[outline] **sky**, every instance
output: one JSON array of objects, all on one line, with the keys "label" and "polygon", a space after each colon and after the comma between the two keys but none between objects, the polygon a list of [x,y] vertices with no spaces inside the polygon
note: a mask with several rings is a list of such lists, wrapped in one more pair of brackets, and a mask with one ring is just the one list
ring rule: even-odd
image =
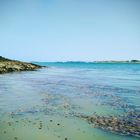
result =
[{"label": "sky", "polygon": [[107,60],[121,60],[140,59],[140,0],[0,0],[0,55],[8,58],[21,60],[26,61],[84,61]]}]

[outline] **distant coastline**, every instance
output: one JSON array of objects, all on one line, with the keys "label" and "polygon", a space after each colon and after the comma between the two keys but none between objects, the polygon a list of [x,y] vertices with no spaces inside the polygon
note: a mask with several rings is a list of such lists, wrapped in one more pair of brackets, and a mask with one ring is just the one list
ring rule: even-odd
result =
[{"label": "distant coastline", "polygon": [[47,62],[43,61],[44,62],[37,61],[32,61],[32,63],[47,63],[45,62],[52,63],[92,63],[90,64],[95,63],[127,63],[134,64],[132,63],[140,64],[140,60],[123,60],[125,61],[121,60],[123,61],[113,60],[106,60],[108,61],[104,60],[106,61],[88,61],[90,62],[86,61],[57,61],[51,62],[45,61]]},{"label": "distant coastline", "polygon": [[119,61],[115,60],[112,60],[108,61],[94,61],[91,63],[140,63],[140,60],[133,60]]}]

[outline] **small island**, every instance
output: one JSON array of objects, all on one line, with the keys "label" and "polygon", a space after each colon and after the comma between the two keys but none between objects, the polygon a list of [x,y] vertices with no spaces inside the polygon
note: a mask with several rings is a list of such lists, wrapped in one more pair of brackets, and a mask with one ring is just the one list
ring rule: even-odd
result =
[{"label": "small island", "polygon": [[8,59],[1,56],[0,57],[0,74],[12,72],[27,71],[33,71],[41,68],[43,67],[32,63],[23,62],[15,60]]}]

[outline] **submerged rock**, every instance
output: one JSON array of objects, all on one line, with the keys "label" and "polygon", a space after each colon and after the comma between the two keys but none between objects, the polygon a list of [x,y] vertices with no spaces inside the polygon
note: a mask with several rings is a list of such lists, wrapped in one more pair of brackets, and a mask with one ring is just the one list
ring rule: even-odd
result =
[{"label": "submerged rock", "polygon": [[5,73],[13,72],[18,71],[16,72],[21,71],[31,71],[36,70],[40,68],[41,68],[43,67],[35,64],[24,62],[13,60],[8,59],[0,56],[0,74]]},{"label": "submerged rock", "polygon": [[[140,137],[140,123],[139,114],[137,114],[137,116],[135,119],[129,119],[129,113],[127,116],[119,118],[114,116],[101,116],[94,114],[96,115],[90,116],[82,115],[78,115],[76,116],[84,119],[89,123],[95,125],[93,126],[99,128],[112,132],[117,133],[123,135],[128,135]],[[131,113],[132,114],[130,115],[135,114],[136,116],[136,113]]]}]

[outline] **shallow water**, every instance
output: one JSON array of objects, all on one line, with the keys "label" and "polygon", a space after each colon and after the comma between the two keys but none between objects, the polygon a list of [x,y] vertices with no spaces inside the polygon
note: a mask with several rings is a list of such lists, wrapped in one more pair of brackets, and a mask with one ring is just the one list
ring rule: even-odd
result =
[{"label": "shallow water", "polygon": [[114,139],[115,140],[138,140],[138,137],[130,136],[124,136],[96,128],[80,118],[75,117],[75,114],[79,114],[91,115],[95,113],[106,116],[113,115],[117,116],[125,114],[130,111],[139,112],[140,110],[140,64],[114,64],[68,63],[40,63],[38,64],[50,66],[46,68],[37,71],[29,72],[23,72],[6,74],[0,75],[0,140],[44,140],[48,139],[55,140],[110,140]]}]

